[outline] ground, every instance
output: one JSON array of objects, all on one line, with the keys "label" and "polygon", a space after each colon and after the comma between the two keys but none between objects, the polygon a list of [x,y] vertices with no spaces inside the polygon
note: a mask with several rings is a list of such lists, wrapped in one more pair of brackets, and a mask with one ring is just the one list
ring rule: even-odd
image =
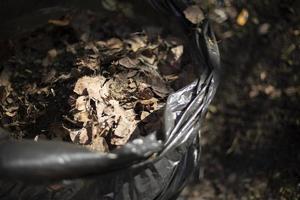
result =
[{"label": "ground", "polygon": [[182,196],[190,200],[209,199],[300,199],[300,161],[299,146],[300,142],[299,127],[300,122],[299,101],[299,49],[300,45],[299,14],[295,11],[300,8],[299,1],[265,1],[252,2],[240,1],[227,1],[219,7],[213,0],[208,2],[206,8],[212,19],[219,43],[223,72],[221,83],[215,98],[212,104],[202,131],[202,144],[203,142],[201,181],[193,184],[182,192]]}]

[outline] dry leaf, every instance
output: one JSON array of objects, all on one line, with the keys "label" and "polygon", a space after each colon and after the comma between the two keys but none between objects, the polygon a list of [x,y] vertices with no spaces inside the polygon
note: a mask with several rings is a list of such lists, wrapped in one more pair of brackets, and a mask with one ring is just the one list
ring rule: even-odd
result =
[{"label": "dry leaf", "polygon": [[161,75],[156,74],[152,74],[152,76],[150,80],[149,78],[150,83],[149,84],[155,94],[163,98],[167,96],[171,91],[167,88],[167,84],[166,83],[160,76]]},{"label": "dry leaf", "polygon": [[116,138],[112,140],[112,144],[117,145],[124,145],[128,140],[131,134],[136,127],[135,114],[133,110],[132,109],[130,110],[125,111],[119,104],[119,102],[115,100],[110,100],[109,102],[113,107],[114,111],[115,119],[117,123],[116,127],[114,131],[114,135],[117,136],[117,140]]},{"label": "dry leaf", "polygon": [[[119,137],[123,138],[127,137],[130,133],[131,129],[130,131],[130,125],[131,125],[130,121],[128,121],[125,117],[121,116],[119,119],[119,121],[117,125],[117,126],[114,131],[114,135],[118,136]],[[116,144],[119,145],[121,144]]]},{"label": "dry leaf", "polygon": [[103,134],[105,131],[105,129],[101,127],[99,123],[95,122],[92,124],[92,137],[94,138],[98,136],[106,136],[104,135]]},{"label": "dry leaf", "polygon": [[139,63],[139,60],[137,59],[132,59],[128,57],[125,57],[117,61],[118,64],[123,66],[127,68],[137,68]]},{"label": "dry leaf", "polygon": [[51,24],[58,26],[68,26],[70,24],[70,20],[68,19],[60,19],[62,20],[58,19],[50,19],[49,18],[48,23]]},{"label": "dry leaf", "polygon": [[[90,42],[86,44],[84,48],[86,50],[91,50],[95,53],[94,57],[95,55],[97,58],[99,51],[99,50],[94,43],[95,42]],[[89,55],[92,56],[94,55]]]},{"label": "dry leaf", "polygon": [[111,100],[108,102],[112,105],[114,112],[114,113],[116,117],[117,118],[118,118],[123,115],[125,115],[125,110],[122,108],[117,100]]},{"label": "dry leaf", "polygon": [[102,87],[106,79],[102,76],[88,77],[90,76],[85,76],[77,80],[74,88],[74,92],[80,95],[84,95],[86,91],[87,92],[89,97],[94,99],[99,100],[104,96],[105,97],[109,95],[109,93],[108,88]]},{"label": "dry leaf", "polygon": [[104,46],[110,49],[119,49],[123,48],[123,43],[120,39],[116,38],[112,38],[106,41],[105,42],[101,41],[96,42],[97,45]]},{"label": "dry leaf", "polygon": [[43,140],[47,140],[47,138],[45,134],[38,134],[40,135],[36,135],[34,139],[34,141],[39,142],[37,141]]},{"label": "dry leaf", "polygon": [[10,77],[12,73],[10,69],[9,71],[9,68],[5,67],[4,68],[0,74],[0,101],[1,103],[5,101],[5,99],[9,96],[11,88]]},{"label": "dry leaf", "polygon": [[247,10],[246,9],[242,9],[242,10],[239,14],[236,20],[237,24],[241,26],[243,26],[247,23],[249,16],[249,14]]},{"label": "dry leaf", "polygon": [[46,67],[53,63],[54,59],[56,58],[59,53],[58,52],[56,49],[50,49],[47,54],[47,56],[43,59],[42,64],[42,66]]},{"label": "dry leaf", "polygon": [[140,119],[143,120],[148,116],[150,115],[150,113],[145,111],[144,110],[141,114]]},{"label": "dry leaf", "polygon": [[48,51],[48,54],[49,58],[54,59],[56,56],[57,58],[58,52],[56,49],[52,49]]},{"label": "dry leaf", "polygon": [[271,26],[269,23],[264,23],[260,25],[258,29],[258,32],[261,34],[267,34],[268,33]]},{"label": "dry leaf", "polygon": [[146,88],[144,89],[139,91],[139,98],[144,100],[148,99],[151,99],[154,95],[150,88]]},{"label": "dry leaf", "polygon": [[3,67],[5,68],[1,71],[0,76],[0,86],[10,86],[10,78],[12,74],[12,71],[7,67]]},{"label": "dry leaf", "polygon": [[146,46],[147,40],[146,36],[134,35],[133,37],[126,41],[129,45],[130,43],[131,49],[133,52],[137,52],[140,49]]},{"label": "dry leaf", "polygon": [[101,152],[108,152],[109,149],[107,143],[103,137],[98,136],[94,138],[93,139],[92,144],[84,146],[86,147],[90,150],[92,151]]},{"label": "dry leaf", "polygon": [[117,10],[117,6],[118,2],[115,0],[102,0],[101,2],[103,7],[108,10],[111,11],[115,11]]},{"label": "dry leaf", "polygon": [[47,86],[43,88],[37,88],[35,84],[34,87],[31,88],[30,85],[26,92],[29,94],[43,94],[43,93],[47,95],[51,94],[50,93],[50,88],[47,87]]},{"label": "dry leaf", "polygon": [[66,52],[70,52],[75,55],[77,54],[76,46],[78,45],[74,44],[70,44],[66,42],[65,41],[66,48]]},{"label": "dry leaf", "polygon": [[87,58],[81,58],[77,60],[76,65],[80,68],[88,68],[94,71],[95,71],[100,68],[100,59],[97,57],[89,57]]},{"label": "dry leaf", "polygon": [[10,112],[5,112],[5,115],[11,117],[12,117],[16,116],[17,112],[17,109],[16,111]]},{"label": "dry leaf", "polygon": [[89,140],[88,131],[86,128],[82,130],[79,135],[79,144],[85,144],[89,143]]},{"label": "dry leaf", "polygon": [[97,117],[99,121],[100,122],[104,122],[100,120],[103,119],[102,116],[105,111],[106,108],[106,114],[109,115],[112,113],[109,113],[109,109],[108,109],[109,107],[102,101],[100,101],[96,103],[96,107]]},{"label": "dry leaf", "polygon": [[[137,128],[137,124],[142,119],[144,124],[148,123],[148,118],[154,119],[148,126],[149,130],[158,128],[155,123],[160,119],[148,116],[153,113],[163,105],[164,97],[170,92],[165,80],[157,71],[158,62],[165,63],[170,66],[168,57],[170,53],[173,62],[181,60],[183,49],[179,40],[168,41],[158,36],[149,41],[147,36],[142,33],[132,34],[124,40],[123,35],[129,35],[127,24],[107,23],[93,23],[97,15],[81,12],[69,18],[54,20],[50,19],[48,23],[58,26],[69,26],[72,31],[59,31],[61,43],[52,37],[57,36],[56,27],[37,30],[31,40],[23,46],[44,52],[48,52],[45,59],[36,56],[35,50],[29,57],[25,52],[17,52],[26,58],[16,56],[16,60],[10,61],[10,66],[16,66],[16,73],[12,78],[15,82],[12,93],[6,86],[0,86],[0,100],[4,99],[0,108],[4,107],[1,115],[13,122],[8,126],[15,126],[14,130],[24,130],[25,134],[30,133],[27,127],[32,127],[32,124],[37,123],[37,129],[42,122],[43,127],[50,123],[48,118],[58,119],[65,118],[64,122],[58,121],[59,124],[51,125],[45,128],[48,137],[59,139],[70,137],[74,143],[83,145],[92,150],[103,152],[108,152],[108,146],[125,144]],[[97,38],[109,38],[110,35],[119,35],[123,38],[113,38],[103,41],[95,41],[93,35]],[[109,32],[114,33],[116,24],[117,34],[107,34],[107,29],[112,28]],[[23,109],[11,109],[16,105]],[[100,61],[104,63],[99,71]],[[127,32],[119,34],[123,29]],[[24,118],[24,122],[16,121]],[[19,88],[14,86],[24,84]],[[47,110],[51,110],[48,117]],[[73,67],[75,62],[78,67]],[[5,112],[11,117],[6,117]],[[105,30],[101,34],[99,30]],[[39,68],[42,64],[45,68]]]},{"label": "dry leaf", "polygon": [[171,49],[172,54],[173,52],[174,58],[177,62],[181,57],[183,54],[183,49],[184,51],[183,46],[184,45],[180,45],[172,48]]},{"label": "dry leaf", "polygon": [[168,81],[173,81],[178,79],[179,77],[179,76],[175,74],[171,74],[169,75],[165,75],[164,78]]},{"label": "dry leaf", "polygon": [[50,69],[52,70],[48,71],[45,73],[44,74],[43,79],[42,77],[42,82],[46,83],[50,83],[54,81],[52,80],[55,80],[55,75],[56,77],[57,71],[54,69]]},{"label": "dry leaf", "polygon": [[156,104],[159,100],[157,98],[153,97],[153,98],[146,100],[140,100],[139,102],[145,105],[155,103],[156,101]]},{"label": "dry leaf", "polygon": [[0,86],[0,102],[3,103],[9,95],[10,93],[7,88],[8,87],[2,86]]},{"label": "dry leaf", "polygon": [[[144,50],[141,54],[139,59],[140,59],[144,62],[151,64],[149,65],[154,65],[156,60],[157,60],[157,57],[153,51],[156,49],[149,49],[151,48]],[[157,48],[156,46],[155,48]]]},{"label": "dry leaf", "polygon": [[86,144],[88,140],[88,132],[86,128],[85,127],[78,130],[65,129],[69,132],[70,138],[73,141],[71,142],[82,144]]},{"label": "dry leaf", "polygon": [[84,123],[84,127],[90,120],[89,115],[89,113],[85,111],[86,112],[81,112],[74,114],[74,120],[76,120],[76,121]]},{"label": "dry leaf", "polygon": [[68,74],[62,74],[53,80],[53,83],[61,80],[66,80],[71,78],[71,74],[70,73]]},{"label": "dry leaf", "polygon": [[79,96],[76,100],[75,108],[79,111],[85,111],[87,110],[87,106],[88,98],[85,96]]},{"label": "dry leaf", "polygon": [[198,24],[204,19],[204,15],[201,9],[196,5],[191,5],[193,6],[190,6],[184,10],[184,14],[186,18],[187,19],[194,24]]}]

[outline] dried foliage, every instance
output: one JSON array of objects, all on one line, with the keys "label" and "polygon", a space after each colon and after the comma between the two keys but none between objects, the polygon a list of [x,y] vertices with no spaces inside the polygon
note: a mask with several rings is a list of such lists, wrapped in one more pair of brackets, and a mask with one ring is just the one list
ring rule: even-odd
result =
[{"label": "dried foliage", "polygon": [[54,139],[68,141],[83,145],[92,150],[105,152],[124,144],[132,137],[144,136],[151,132],[162,128],[162,114],[161,110],[169,94],[173,90],[171,85],[178,85],[181,62],[184,50],[182,44],[177,38],[165,37],[158,35],[148,35],[129,24],[124,24],[125,19],[121,16],[108,17],[104,19],[90,12],[75,12],[58,19],[50,19],[46,25],[21,38],[14,43],[14,55],[8,60],[2,63],[3,68],[0,72],[0,125],[12,132],[15,138],[35,138],[36,142],[42,139]]}]

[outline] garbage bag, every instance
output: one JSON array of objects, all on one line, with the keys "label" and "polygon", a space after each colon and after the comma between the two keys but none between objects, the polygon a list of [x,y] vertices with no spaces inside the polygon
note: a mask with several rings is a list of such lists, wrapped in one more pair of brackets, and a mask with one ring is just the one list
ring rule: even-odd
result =
[{"label": "garbage bag", "polygon": [[[138,5],[137,12],[144,13],[147,19],[146,12],[153,16],[160,14],[160,19],[177,21],[185,39],[187,48],[195,68],[199,69],[198,78],[181,89],[169,95],[164,110],[164,124],[163,137],[157,137],[156,131],[145,137],[134,139],[121,148],[106,154],[91,152],[76,145],[59,142],[50,142],[16,141],[10,140],[5,131],[0,128],[0,198],[9,200],[18,199],[41,199],[45,200],[60,199],[72,199],[76,200],[87,199],[100,199],[135,200],[155,199],[160,200],[175,199],[191,177],[193,177],[199,168],[200,150],[200,129],[208,107],[216,91],[219,81],[220,67],[219,52],[215,37],[208,20],[204,20],[201,24],[193,25],[183,16],[183,11],[191,2],[187,0],[148,0],[147,4],[152,5],[146,11],[138,6],[147,6],[145,1],[131,1],[134,6]],[[1,20],[1,26],[6,28],[0,31],[0,36],[4,38],[31,28],[43,17],[75,8],[81,8],[98,9],[101,5],[100,1],[91,1],[87,2],[77,1],[2,1],[0,10]],[[30,19],[25,24],[25,20]]]}]

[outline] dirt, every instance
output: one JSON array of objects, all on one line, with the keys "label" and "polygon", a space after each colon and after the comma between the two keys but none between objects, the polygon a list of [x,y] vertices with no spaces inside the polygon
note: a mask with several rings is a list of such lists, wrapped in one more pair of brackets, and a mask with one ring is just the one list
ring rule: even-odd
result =
[{"label": "dirt", "polygon": [[144,136],[152,132],[162,129],[162,109],[169,93],[177,89],[180,82],[179,69],[183,54],[183,46],[180,40],[169,35],[165,37],[159,33],[150,35],[128,21],[121,13],[103,18],[90,11],[74,11],[56,19],[49,19],[47,24],[14,40],[7,43],[12,51],[10,56],[2,61],[0,75],[0,126],[10,131],[12,137],[16,139],[53,140],[60,140],[82,145],[92,150],[106,152],[126,144],[131,138]]},{"label": "dirt", "polygon": [[199,175],[200,181],[195,177],[196,181],[184,190],[180,199],[199,200],[203,199],[208,200],[223,199],[233,200],[246,199],[273,199],[292,200],[300,199],[300,165],[299,148],[300,144],[299,129],[299,90],[299,58],[300,53],[299,10],[300,6],[298,1],[276,1],[227,1],[222,5],[217,3],[221,1],[199,1],[200,5],[211,19],[218,39],[221,53],[223,72],[221,83],[214,100],[209,109],[206,122],[202,130],[202,168]]}]

